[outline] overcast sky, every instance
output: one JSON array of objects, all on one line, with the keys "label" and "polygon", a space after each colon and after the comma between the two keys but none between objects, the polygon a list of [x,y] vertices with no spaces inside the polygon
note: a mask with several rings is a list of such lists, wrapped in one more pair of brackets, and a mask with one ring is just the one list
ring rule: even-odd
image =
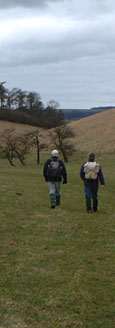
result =
[{"label": "overcast sky", "polygon": [[14,87],[18,87],[26,91],[34,91],[39,93],[44,104],[46,106],[49,100],[54,100],[60,103],[60,108],[69,108],[73,109],[82,108],[90,108],[96,106],[115,105],[115,0],[24,0],[0,0],[0,82],[6,81],[5,86],[10,90]]}]

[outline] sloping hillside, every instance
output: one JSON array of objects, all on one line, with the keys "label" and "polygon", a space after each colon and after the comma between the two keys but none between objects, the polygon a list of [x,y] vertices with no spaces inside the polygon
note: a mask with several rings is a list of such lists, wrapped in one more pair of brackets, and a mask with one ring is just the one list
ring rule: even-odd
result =
[{"label": "sloping hillside", "polygon": [[72,128],[75,134],[75,141],[76,149],[78,149],[82,151],[89,151],[100,152],[98,151],[105,152],[114,152],[115,150],[115,109],[113,109],[85,118],[84,118],[78,121],[74,121],[69,124]]},{"label": "sloping hillside", "polygon": [[[90,152],[88,151],[101,152],[106,152],[111,153],[115,152],[115,109],[110,110],[100,113],[96,114],[92,116],[88,117],[82,119],[77,121],[73,121],[69,124],[73,131],[74,131],[75,135],[74,141],[76,149],[83,152],[85,151]],[[34,131],[38,129],[36,127],[22,124],[8,122],[6,121],[0,121],[0,133],[7,129],[14,127],[16,132],[19,133],[24,133],[28,131]],[[45,142],[46,139],[48,144],[49,142],[49,148],[53,148],[53,145],[51,145],[51,140],[49,140],[49,135],[48,131],[46,131],[40,128],[38,128],[39,131],[43,131],[42,137]]]},{"label": "sloping hillside", "polygon": [[34,126],[24,124],[11,122],[5,121],[0,120],[0,132],[1,134],[4,130],[13,128],[13,130],[14,128],[16,132],[20,134],[21,133],[29,132],[30,131],[41,130],[41,128],[38,128]]}]

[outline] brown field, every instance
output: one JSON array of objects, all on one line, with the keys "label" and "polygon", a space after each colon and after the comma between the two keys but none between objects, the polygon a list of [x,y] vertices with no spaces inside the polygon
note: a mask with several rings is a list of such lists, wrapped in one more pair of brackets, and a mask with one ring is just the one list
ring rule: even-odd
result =
[{"label": "brown field", "polygon": [[[115,151],[115,109],[114,109],[103,112],[94,115],[77,121],[73,121],[69,124],[75,134],[74,142],[75,144],[76,150],[83,152],[91,151],[103,153],[114,153]],[[49,142],[50,148],[52,147],[48,136],[48,131],[46,131],[40,128],[33,126],[10,122],[4,121],[0,121],[0,133],[1,133],[6,129],[14,128],[17,134],[38,130],[40,132],[42,132],[43,138],[45,140],[46,140],[48,144]]]},{"label": "brown field", "polygon": [[70,125],[73,130],[75,134],[75,143],[76,149],[80,150],[81,151],[91,151],[89,150],[96,152],[107,152],[111,153],[115,152],[115,109],[113,109],[100,113],[96,114],[92,116],[76,121],[71,122]]},{"label": "brown field", "polygon": [[[26,132],[38,130],[38,128],[34,126],[28,125],[17,123],[16,123],[5,121],[0,120],[0,132],[1,134],[4,130],[14,128],[17,134],[18,133],[26,133]],[[40,127],[39,130],[41,130]]]}]

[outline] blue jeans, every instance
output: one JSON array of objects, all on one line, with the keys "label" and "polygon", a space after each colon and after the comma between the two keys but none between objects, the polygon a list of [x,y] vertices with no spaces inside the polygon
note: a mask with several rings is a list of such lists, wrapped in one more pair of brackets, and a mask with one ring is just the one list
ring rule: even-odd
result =
[{"label": "blue jeans", "polygon": [[98,199],[97,195],[98,189],[98,181],[96,180],[85,180],[84,183],[84,188],[86,200],[86,204],[87,210],[91,210],[92,208],[91,204],[91,200],[93,200],[93,211],[97,212],[95,211],[97,211],[98,203]]}]

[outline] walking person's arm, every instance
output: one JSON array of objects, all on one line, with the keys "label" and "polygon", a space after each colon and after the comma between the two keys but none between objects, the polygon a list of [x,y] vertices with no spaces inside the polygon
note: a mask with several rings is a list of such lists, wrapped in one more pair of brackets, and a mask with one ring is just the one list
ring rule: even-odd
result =
[{"label": "walking person's arm", "polygon": [[85,176],[84,169],[84,163],[81,167],[80,172],[80,176],[83,181],[84,181]]},{"label": "walking person's arm", "polygon": [[60,164],[62,168],[62,174],[63,180],[63,184],[67,184],[67,171],[63,161],[61,160],[60,159]]},{"label": "walking person's arm", "polygon": [[104,188],[105,184],[105,181],[103,173],[102,168],[100,167],[98,175],[100,183],[102,188]]},{"label": "walking person's arm", "polygon": [[43,171],[43,175],[47,183],[48,180],[47,179],[47,174],[48,166],[50,162],[50,159],[46,161],[44,165]]}]

